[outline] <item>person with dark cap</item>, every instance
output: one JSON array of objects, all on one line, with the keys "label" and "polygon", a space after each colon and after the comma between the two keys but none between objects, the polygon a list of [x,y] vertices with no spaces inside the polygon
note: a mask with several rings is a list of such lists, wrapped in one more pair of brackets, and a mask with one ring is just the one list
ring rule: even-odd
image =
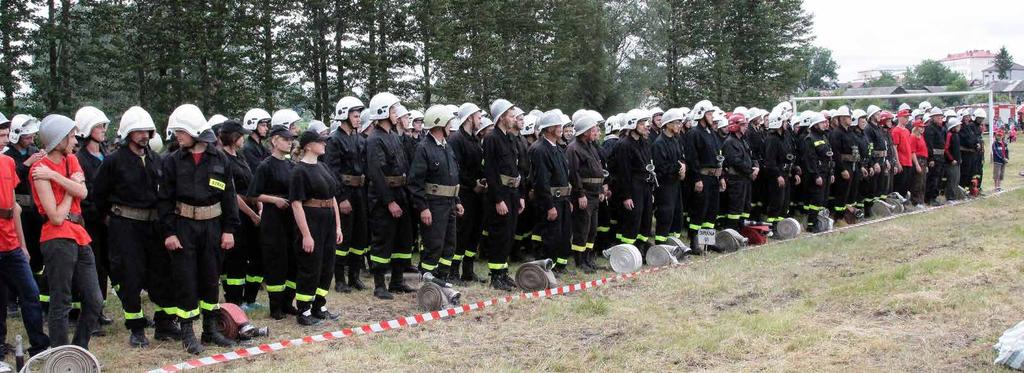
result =
[{"label": "person with dark cap", "polygon": [[305,131],[300,135],[299,144],[301,151],[300,159],[295,166],[291,177],[288,197],[301,240],[295,245],[298,250],[296,254],[297,284],[295,297],[299,314],[297,318],[298,324],[306,326],[317,324],[324,320],[336,320],[339,316],[327,311],[326,298],[333,276],[335,256],[331,249],[342,242],[343,237],[336,199],[338,183],[327,168],[317,160],[325,153],[325,138],[315,131]]},{"label": "person with dark cap", "polygon": [[260,207],[257,199],[246,195],[252,180],[253,174],[241,152],[247,135],[251,133],[238,122],[231,119],[220,124],[217,135],[222,145],[222,150],[227,157],[234,178],[240,221],[235,248],[227,252],[223,263],[224,281],[224,298],[226,302],[236,304],[248,312],[261,307],[255,301],[263,281],[262,271],[263,267],[261,251],[259,245],[258,238],[260,219]]},{"label": "person with dark cap", "polygon": [[247,194],[262,203],[261,220],[259,226],[259,238],[264,266],[263,273],[269,300],[270,316],[276,320],[284,319],[288,315],[298,315],[297,309],[292,305],[296,288],[296,252],[292,248],[297,241],[293,215],[290,210],[288,198],[292,172],[295,164],[288,158],[291,152],[294,135],[285,127],[276,127],[270,132],[271,156],[260,163],[255,172]]},{"label": "person with dark cap", "polygon": [[202,343],[212,343],[225,348],[235,343],[218,332],[219,308],[219,280],[222,251],[234,249],[234,233],[239,225],[237,198],[230,161],[225,154],[212,145],[216,140],[200,109],[188,103],[175,109],[169,117],[168,129],[172,129],[181,148],[166,157],[162,166],[163,178],[159,188],[159,213],[165,236],[164,245],[171,253],[172,280],[176,287],[176,304],[184,347],[191,355],[203,352],[203,346],[193,333],[192,322],[202,314],[203,320]]},{"label": "person with dark cap", "polygon": [[174,306],[173,285],[170,281],[170,254],[160,243],[159,225],[157,221],[158,186],[161,180],[162,160],[148,146],[150,136],[154,135],[156,128],[149,113],[140,107],[129,108],[121,117],[117,133],[123,144],[105,159],[98,170],[90,193],[96,202],[96,209],[105,214],[109,230],[118,234],[108,235],[111,267],[111,279],[117,286],[117,295],[121,302],[126,328],[130,330],[129,345],[133,347],[146,347],[149,343],[144,330],[147,325],[142,304],[141,293],[144,288],[154,306],[155,340],[181,340],[181,332],[175,321],[178,314]]},{"label": "person with dark cap", "polygon": [[324,163],[340,183],[337,197],[342,229],[345,239],[335,251],[336,258],[335,273],[335,290],[341,292],[367,289],[360,279],[360,273],[365,265],[365,255],[367,251],[369,230],[367,218],[367,206],[365,166],[366,162],[365,138],[357,132],[364,105],[359,99],[350,96],[340,99],[335,108],[334,121],[338,126],[327,140]]}]

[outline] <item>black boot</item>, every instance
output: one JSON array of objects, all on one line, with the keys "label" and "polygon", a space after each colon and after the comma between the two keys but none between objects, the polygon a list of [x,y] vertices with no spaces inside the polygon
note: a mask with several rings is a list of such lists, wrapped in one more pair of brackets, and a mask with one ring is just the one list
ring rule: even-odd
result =
[{"label": "black boot", "polygon": [[99,325],[103,326],[112,324],[112,319],[111,319],[101,312],[100,316],[98,320]]},{"label": "black boot", "polygon": [[586,261],[590,267],[596,271],[603,270],[607,270],[607,268],[598,264],[597,261],[597,254],[595,250],[591,249],[584,254]]},{"label": "black boot", "polygon": [[312,316],[318,319],[323,320],[328,320],[335,321],[340,319],[340,314],[336,314],[332,313],[328,310],[327,310],[326,306],[320,306],[318,307],[313,307],[312,312]]},{"label": "black boot", "polygon": [[295,295],[295,289],[289,288],[286,287],[286,290],[282,292],[282,312],[287,315],[298,315],[299,312],[294,305]]},{"label": "black boot", "polygon": [[486,281],[479,277],[475,272],[474,266],[474,262],[473,258],[466,257],[462,262],[462,269],[461,280],[467,283],[477,282],[482,283]]},{"label": "black boot", "polygon": [[350,293],[352,290],[345,281],[344,275],[338,275],[335,281],[335,285],[334,290],[340,293]]},{"label": "black boot", "polygon": [[298,324],[304,326],[311,326],[319,324],[323,321],[322,320],[314,316],[311,310],[311,302],[299,302],[299,308],[298,306],[299,313],[296,318]]},{"label": "black boot", "polygon": [[154,338],[159,341],[183,340],[182,331],[174,321],[174,320],[167,319],[165,320],[157,320],[155,323],[155,327]]},{"label": "black boot", "polygon": [[384,272],[379,270],[375,270],[373,274],[374,280],[374,290],[373,294],[376,298],[384,300],[390,300],[394,299],[393,295],[390,293],[385,285],[385,276]]},{"label": "black boot", "polygon": [[180,321],[183,348],[189,353],[195,355],[201,354],[204,350],[203,346],[195,336],[192,326],[192,321]]},{"label": "black boot", "polygon": [[404,274],[406,270],[406,265],[402,264],[397,265],[393,264],[392,273],[388,290],[392,293],[411,293],[417,291],[406,285],[404,279]]},{"label": "black boot", "polygon": [[148,339],[145,334],[145,328],[133,328],[130,335],[129,340],[129,344],[131,347],[140,348],[148,347],[150,343]]},{"label": "black boot", "polygon": [[463,286],[464,284],[459,275],[459,268],[453,266],[451,267],[441,267],[440,274],[443,280],[456,286]]},{"label": "black boot", "polygon": [[283,309],[283,305],[284,301],[283,299],[284,295],[283,292],[268,292],[269,304],[269,312],[271,317],[275,320],[283,320],[286,316]]},{"label": "black boot", "polygon": [[505,291],[512,291],[513,287],[503,278],[503,273],[497,271],[493,271],[490,275],[490,280],[491,286],[495,289]]},{"label": "black boot", "polygon": [[354,265],[348,265],[348,284],[351,289],[357,290],[366,290],[367,286],[360,280],[361,265],[358,266]]},{"label": "black boot", "polygon": [[583,252],[577,252],[574,257],[574,261],[577,268],[587,274],[595,273],[595,269],[587,262],[586,257],[587,254]]},{"label": "black boot", "polygon": [[235,342],[224,336],[217,328],[217,319],[218,315],[212,313],[208,313],[203,316],[203,331],[201,335],[201,343],[212,343],[222,347],[231,347],[235,345]]}]

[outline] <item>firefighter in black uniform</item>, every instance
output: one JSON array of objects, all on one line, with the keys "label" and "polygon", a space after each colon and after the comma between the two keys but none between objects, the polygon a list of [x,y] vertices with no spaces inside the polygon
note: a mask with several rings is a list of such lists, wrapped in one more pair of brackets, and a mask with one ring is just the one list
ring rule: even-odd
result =
[{"label": "firefighter in black uniform", "polygon": [[682,127],[686,115],[679,109],[670,109],[662,116],[662,127],[661,134],[652,144],[652,157],[659,182],[654,192],[655,244],[666,244],[669,237],[681,238],[683,227],[683,217],[682,182],[686,174],[684,143],[680,141]]},{"label": "firefighter in black uniform", "polygon": [[653,188],[658,182],[651,154],[651,147],[647,140],[648,130],[647,123],[650,119],[644,110],[634,109],[627,113],[623,129],[627,131],[615,148],[611,169],[617,178],[612,191],[620,208],[619,223],[619,231],[616,235],[620,243],[634,245],[643,253],[647,251],[653,216]]},{"label": "firefighter in black uniform", "polygon": [[[76,154],[85,175],[87,189],[92,190],[97,171],[107,155],[105,147],[106,135],[106,130],[110,121],[103,112],[93,106],[86,106],[77,111],[75,117],[79,140],[79,149]],[[107,290],[110,264],[109,259],[107,226],[103,221],[103,215],[97,210],[95,198],[88,195],[81,203],[82,212],[86,230],[93,241],[90,245],[94,252],[96,263],[97,276],[102,296],[105,303],[107,296]],[[101,312],[99,321],[100,325],[108,325],[112,321]],[[72,305],[74,311],[78,311],[80,303],[75,295]]]},{"label": "firefighter in black uniform", "polygon": [[514,138],[520,129],[511,111],[513,105],[506,100],[500,99],[491,104],[491,112],[496,121],[495,128],[483,138],[484,174],[488,185],[486,202],[484,203],[487,238],[482,245],[484,251],[482,255],[487,260],[492,287],[501,290],[511,290],[517,285],[508,275],[508,261],[518,218],[526,204],[522,197],[520,169],[518,164],[520,155]]},{"label": "firefighter in black uniform", "polygon": [[313,130],[309,130],[302,133],[299,139],[301,158],[296,164],[291,176],[288,198],[297,227],[300,234],[296,243],[296,290],[295,297],[299,314],[296,317],[298,324],[306,326],[317,324],[324,320],[336,320],[339,316],[329,312],[326,306],[326,296],[332,280],[336,256],[332,249],[342,242],[343,237],[336,198],[338,182],[329,170],[317,160],[325,153],[325,138]]},{"label": "firefighter in black uniform", "polygon": [[765,137],[764,155],[760,178],[765,180],[765,195],[767,196],[764,217],[766,222],[774,225],[787,217],[793,183],[795,155],[793,149],[793,145],[787,134],[789,131],[787,122],[782,119],[780,113],[774,112],[768,116],[767,129],[768,133]]},{"label": "firefighter in black uniform", "polygon": [[461,267],[461,280],[471,282],[482,281],[476,275],[474,267],[483,228],[483,218],[485,209],[484,196],[487,190],[487,184],[483,174],[483,152],[480,141],[475,135],[480,119],[480,110],[475,104],[467,103],[458,109],[458,116],[453,120],[458,124],[456,132],[450,135],[448,142],[459,168],[459,199],[464,208],[463,216],[457,218],[457,229],[456,250],[452,258],[452,270],[457,273]]},{"label": "firefighter in black uniform", "polygon": [[[405,267],[411,260],[412,225],[409,221],[411,212],[406,188],[408,167],[400,139],[394,127],[399,124],[395,107],[400,101],[393,95],[387,92],[374,95],[365,114],[373,122],[374,130],[367,139],[367,169],[371,222],[376,229],[371,230],[372,237],[370,255],[371,268],[374,278],[374,296],[380,299],[393,299],[392,292],[406,293],[415,291],[404,283],[403,275]],[[389,285],[385,287],[385,276],[390,269],[392,277]]]},{"label": "firefighter in black uniform", "polygon": [[[762,165],[765,151],[767,133],[765,129],[764,116],[762,115],[766,113],[757,108],[749,108],[744,114],[748,123],[744,139],[749,146],[753,162],[758,165]],[[757,221],[765,221],[765,216],[764,212],[766,204],[769,197],[766,193],[768,183],[775,181],[760,177],[752,182],[751,191],[751,219]]]},{"label": "firefighter in black uniform", "polygon": [[606,172],[596,143],[600,129],[598,125],[602,118],[596,112],[591,115],[580,117],[574,124],[575,140],[567,146],[566,157],[569,167],[569,177],[572,193],[573,214],[572,219],[572,249],[575,253],[575,266],[587,273],[592,273],[597,269],[597,265],[593,260],[598,229],[599,215],[598,209],[606,194]]},{"label": "firefighter in black uniform", "polygon": [[935,205],[938,196],[942,188],[941,181],[944,175],[945,163],[946,131],[944,125],[944,117],[941,109],[937,108],[932,108],[927,114],[929,118],[926,124],[927,126],[924,133],[924,138],[929,151],[928,167],[931,172],[927,173],[925,199],[928,204]]},{"label": "firefighter in black uniform", "polygon": [[968,189],[974,188],[975,184],[980,185],[980,176],[981,172],[979,159],[984,155],[981,152],[981,128],[972,121],[970,113],[967,108],[961,114],[961,125],[958,134],[960,142],[960,148],[962,156],[961,173],[959,183],[960,186]]},{"label": "firefighter in black uniform", "polygon": [[204,349],[193,333],[192,323],[202,312],[203,318],[202,342],[232,347],[233,342],[222,335],[217,329],[219,302],[218,282],[222,251],[234,248],[234,234],[239,224],[236,196],[229,162],[225,155],[214,147],[215,138],[199,108],[193,105],[182,105],[170,115],[168,128],[174,131],[180,148],[166,158],[162,165],[164,177],[159,189],[159,213],[165,236],[164,245],[171,253],[172,280],[176,288],[175,304],[183,337],[183,344],[188,353],[199,354]]},{"label": "firefighter in black uniform", "polygon": [[420,269],[422,273],[451,282],[459,282],[459,268],[453,267],[456,245],[457,217],[464,213],[463,207],[459,202],[459,168],[453,151],[447,140],[449,124],[457,115],[444,105],[435,105],[428,109],[424,117],[422,127],[428,131],[426,137],[415,149],[409,173],[410,181],[409,187],[413,208],[420,222],[420,234],[423,245],[423,249],[420,261]]},{"label": "firefighter in black uniform", "polygon": [[860,169],[861,153],[855,138],[859,131],[851,127],[852,115],[848,107],[843,106],[837,109],[833,117],[838,123],[828,134],[829,143],[833,152],[833,161],[836,166],[834,170],[836,181],[830,190],[831,195],[830,202],[831,209],[837,220],[854,209],[856,187],[860,182]]},{"label": "firefighter in black uniform", "polygon": [[129,109],[121,117],[117,134],[123,145],[104,159],[96,174],[90,194],[96,203],[96,209],[108,218],[108,229],[118,233],[108,237],[112,282],[117,285],[116,289],[125,317],[125,327],[130,330],[129,344],[134,347],[145,347],[150,343],[145,335],[146,322],[140,294],[144,288],[154,306],[155,338],[159,340],[181,340],[181,332],[174,319],[179,315],[174,306],[173,283],[167,279],[171,278],[169,253],[160,243],[160,231],[157,220],[158,187],[162,174],[161,158],[148,147],[150,137],[154,135],[156,128],[149,113],[137,106]]},{"label": "firefighter in black uniform", "polygon": [[725,211],[728,227],[738,231],[743,225],[744,218],[748,220],[752,202],[752,184],[757,179],[759,172],[758,164],[752,158],[750,149],[744,139],[747,128],[746,117],[741,114],[732,114],[727,128],[729,135],[723,144],[722,151],[724,157],[723,168],[726,173],[727,191],[727,203]]},{"label": "firefighter in black uniform", "polygon": [[870,158],[870,166],[872,174],[870,182],[869,191],[863,192],[865,203],[865,212],[870,213],[871,205],[881,200],[880,196],[885,193],[886,182],[891,172],[891,166],[888,161],[889,154],[888,150],[891,146],[891,142],[887,137],[887,131],[879,126],[878,122],[881,109],[876,106],[872,105],[867,108],[867,127],[864,132],[869,142],[870,153],[865,155]]},{"label": "firefighter in black uniform", "polygon": [[298,315],[297,309],[292,305],[296,287],[295,281],[296,271],[295,251],[293,247],[296,241],[293,215],[290,210],[288,198],[291,176],[294,164],[291,160],[286,158],[290,154],[294,137],[286,127],[275,127],[269,134],[272,154],[257,167],[247,194],[249,198],[256,198],[262,205],[259,239],[264,268],[263,269],[269,301],[270,316],[276,320],[281,320],[287,315]]},{"label": "firefighter in black uniform", "polygon": [[[597,230],[596,251],[602,251],[613,245],[618,241],[614,239],[615,232],[617,232],[617,219],[618,213],[616,208],[611,201],[611,194],[610,189],[605,191],[605,197],[600,206],[598,212],[599,224]],[[614,149],[620,140],[618,136],[618,125],[621,115],[616,114],[606,120],[604,129],[605,135],[599,148],[602,161],[604,165],[604,169],[609,171],[609,174],[605,181],[605,185],[613,185],[615,177],[610,172],[611,157],[614,152]]]},{"label": "firefighter in black uniform", "polygon": [[271,153],[262,143],[268,136],[271,119],[271,115],[262,109],[255,108],[247,111],[243,118],[243,128],[250,132],[246,139],[242,149],[242,154],[251,170],[255,170],[263,160],[269,157]]},{"label": "firefighter in black uniform", "polygon": [[248,312],[259,307],[255,305],[262,278],[263,265],[261,251],[258,240],[260,217],[258,200],[247,195],[253,174],[241,152],[245,138],[249,133],[238,121],[229,120],[220,124],[218,136],[222,145],[222,150],[227,157],[234,180],[239,210],[240,225],[237,231],[235,248],[227,252],[223,262],[224,284],[224,298],[226,302],[236,304]]},{"label": "firefighter in black uniform", "polygon": [[531,189],[538,212],[545,217],[543,225],[538,225],[543,241],[543,255],[555,262],[555,274],[567,274],[568,257],[571,251],[571,219],[572,209],[569,199],[572,189],[569,183],[568,163],[558,145],[564,123],[562,114],[553,110],[545,113],[537,122],[537,129],[542,137],[529,148],[529,152],[533,182]]},{"label": "firefighter in black uniform", "polygon": [[20,181],[14,190],[16,203],[21,207],[21,219],[24,236],[30,257],[29,262],[40,293],[39,300],[43,308],[44,312],[48,309],[49,297],[47,282],[43,276],[43,256],[40,250],[40,236],[43,222],[43,218],[39,213],[31,194],[32,179],[29,174],[30,167],[46,155],[35,144],[36,134],[39,130],[39,120],[26,114],[17,114],[11,120],[10,136],[11,140],[4,153],[15,161],[17,174]]},{"label": "firefighter in black uniform", "polygon": [[339,182],[337,199],[343,235],[345,239],[335,250],[335,290],[341,292],[367,289],[360,279],[360,272],[364,267],[369,235],[367,215],[366,179],[364,169],[366,163],[365,140],[357,131],[364,105],[358,98],[349,96],[340,99],[335,108],[334,120],[339,123],[336,131],[331,134],[326,143],[325,165]]},{"label": "firefighter in black uniform", "polygon": [[832,159],[834,155],[827,138],[827,129],[828,123],[824,116],[815,112],[804,112],[800,118],[809,129],[809,133],[801,141],[802,153],[802,166],[805,191],[804,211],[808,216],[809,232],[822,232],[826,227],[819,226],[817,216],[825,207],[828,185],[834,180],[832,174]]},{"label": "firefighter in black uniform", "polygon": [[704,100],[696,104],[691,114],[698,123],[687,134],[686,158],[687,166],[686,188],[691,188],[690,199],[686,205],[689,233],[692,248],[697,248],[697,234],[700,229],[714,229],[718,211],[719,195],[722,186],[726,182],[722,178],[722,164],[724,160],[721,151],[721,146],[714,129],[713,116],[713,106],[710,101]]}]

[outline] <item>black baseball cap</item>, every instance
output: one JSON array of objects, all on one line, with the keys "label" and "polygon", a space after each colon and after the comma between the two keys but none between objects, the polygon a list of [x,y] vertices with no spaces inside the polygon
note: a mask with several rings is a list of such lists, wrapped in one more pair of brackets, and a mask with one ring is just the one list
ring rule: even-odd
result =
[{"label": "black baseball cap", "polygon": [[217,125],[219,126],[219,130],[215,130],[216,133],[220,134],[239,133],[245,135],[251,134],[251,131],[245,129],[240,122],[233,120],[229,120]]},{"label": "black baseball cap", "polygon": [[317,142],[324,142],[327,140],[323,136],[316,132],[311,130],[306,130],[300,135],[299,140],[299,144],[300,148],[303,148],[310,143]]},{"label": "black baseball cap", "polygon": [[276,126],[278,127],[273,127],[267,137],[281,136],[280,137],[290,140],[294,139],[294,135],[292,133],[288,128],[284,127]]}]

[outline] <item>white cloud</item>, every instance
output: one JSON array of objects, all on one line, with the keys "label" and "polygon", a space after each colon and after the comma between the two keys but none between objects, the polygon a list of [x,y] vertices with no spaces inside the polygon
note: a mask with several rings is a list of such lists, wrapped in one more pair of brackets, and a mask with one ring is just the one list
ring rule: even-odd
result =
[{"label": "white cloud", "polygon": [[991,50],[994,54],[1004,44],[1017,62],[1024,64],[1024,30],[1019,17],[1024,14],[1024,1],[1010,0],[974,0],[966,1],[944,0],[862,0],[858,1],[804,0],[804,9],[814,15],[814,44],[831,49],[835,60],[839,63],[839,80],[846,81],[854,79],[858,71],[893,65],[912,66],[925,59],[943,59],[947,54],[976,49]]}]

